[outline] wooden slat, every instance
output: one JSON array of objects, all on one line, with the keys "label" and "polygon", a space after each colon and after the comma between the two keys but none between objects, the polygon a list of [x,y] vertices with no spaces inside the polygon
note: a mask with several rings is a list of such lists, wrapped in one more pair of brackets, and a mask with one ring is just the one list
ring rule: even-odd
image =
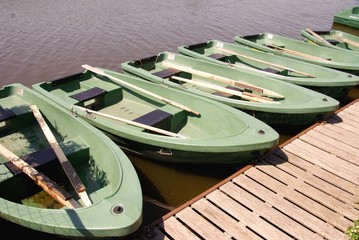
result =
[{"label": "wooden slat", "polygon": [[342,112],[338,113],[338,114],[334,116],[334,118],[343,120],[344,118],[346,123],[356,126],[359,124],[359,122],[358,118],[354,115],[346,112],[344,113],[345,112]]},{"label": "wooden slat", "polygon": [[340,177],[356,184],[359,183],[358,167],[345,161],[344,161],[337,157],[329,154],[322,150],[304,142],[296,138],[291,144],[284,147],[284,149],[296,155],[306,159],[307,161],[311,161],[315,164],[331,172],[336,175],[340,176]]},{"label": "wooden slat", "polygon": [[[241,175],[241,178],[235,178],[234,181],[242,187],[254,194],[260,197],[266,203],[262,203],[261,206],[256,205],[255,208],[258,211],[262,212],[265,205],[266,206],[271,206],[271,209],[277,209],[280,211],[285,213],[288,217],[288,219],[282,220],[280,226],[285,226],[285,230],[292,232],[296,237],[300,236],[304,239],[316,239],[324,237],[332,237],[337,236],[340,240],[340,232],[333,227],[332,227],[327,223],[294,204],[271,191],[262,185],[258,184],[245,175]],[[316,232],[315,236],[309,236]],[[306,236],[300,234],[302,234],[308,235]]]},{"label": "wooden slat", "polygon": [[[328,201],[335,201],[330,198],[333,198],[337,200],[341,203],[345,203],[347,208],[354,210],[357,206],[354,202],[356,201],[357,197],[330,183],[315,175],[309,171],[300,168],[288,162],[282,162],[282,159],[275,155],[272,155],[265,158],[265,161],[271,164],[276,165],[276,167],[297,178],[297,182],[298,181],[304,182],[308,184],[310,188],[314,188],[323,193],[321,194],[327,194]],[[346,212],[346,208],[344,208],[343,213],[345,216]],[[341,211],[341,209],[334,208],[338,211]],[[357,215],[359,217],[359,211]]]},{"label": "wooden slat", "polygon": [[232,238],[227,234],[228,233],[223,232],[215,226],[213,225],[196,212],[191,208],[185,208],[180,212],[176,215],[179,219],[186,223],[189,227],[195,231],[206,239],[225,239],[227,240]]},{"label": "wooden slat", "polygon": [[[356,211],[352,214],[347,214],[351,217],[352,221],[350,221],[337,212],[339,208],[343,212],[349,213],[348,208],[345,204],[312,187],[308,184],[281,170],[268,165],[262,164],[264,165],[257,165],[257,167],[250,171],[249,177],[257,182],[266,183],[265,187],[277,193],[277,195],[282,197],[290,201],[305,210],[322,219],[328,219],[329,223],[344,231],[356,219],[358,212]],[[286,185],[287,181],[291,183],[290,185]],[[338,209],[336,211],[332,209]]]},{"label": "wooden slat", "polygon": [[353,139],[349,137],[345,135],[344,135],[339,132],[332,129],[326,128],[328,129],[322,128],[316,128],[312,130],[315,131],[316,131],[328,136],[339,141],[347,144],[353,147],[358,148],[359,148],[357,143],[353,141],[350,141]]},{"label": "wooden slat", "polygon": [[161,226],[165,232],[175,239],[184,240],[195,240],[200,239],[192,232],[180,222],[179,222],[177,218],[173,217],[172,217],[168,219],[161,225]]},{"label": "wooden slat", "polygon": [[247,240],[254,239],[252,240],[258,239],[262,239],[257,235],[252,232],[240,221],[238,221],[231,217],[223,211],[211,203],[207,199],[203,198],[193,204],[192,207],[202,214],[212,222],[217,225],[222,227],[224,231],[225,231],[229,234],[237,239],[249,239]]},{"label": "wooden slat", "polygon": [[311,131],[301,136],[300,139],[314,146],[324,150],[325,151],[331,154],[334,154],[342,159],[358,166],[359,164],[359,149],[353,147],[344,143],[335,140],[315,131]]},{"label": "wooden slat", "polygon": [[342,190],[352,194],[353,195],[347,195],[349,201],[353,202],[358,201],[355,199],[357,199],[359,192],[359,187],[340,177],[332,173],[327,171],[319,166],[309,162],[295,155],[288,151],[277,151],[275,154],[283,158],[287,158],[289,162],[299,167],[305,167],[307,171],[315,176],[316,176],[324,181],[325,181]]},{"label": "wooden slat", "polygon": [[[255,231],[259,235],[267,239],[292,239],[290,236],[277,227],[272,224],[268,224],[267,220],[266,220],[258,213],[250,210],[248,207],[247,201],[251,202],[251,199],[245,200],[248,196],[244,194],[239,193],[238,196],[233,196],[233,198],[226,194],[228,189],[232,186],[232,187],[236,187],[231,181],[220,188],[225,191],[223,192],[218,190],[214,191],[207,195],[207,198],[212,202],[219,206],[225,211],[248,226],[248,229]],[[280,224],[279,220],[277,223]]]}]

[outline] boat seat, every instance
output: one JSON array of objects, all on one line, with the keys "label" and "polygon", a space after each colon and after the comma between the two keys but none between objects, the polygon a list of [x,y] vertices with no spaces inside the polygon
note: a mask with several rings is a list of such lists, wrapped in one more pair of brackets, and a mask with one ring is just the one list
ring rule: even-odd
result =
[{"label": "boat seat", "polygon": [[341,42],[338,41],[333,39],[327,39],[326,41],[333,45],[336,45]]},{"label": "boat seat", "polygon": [[[30,166],[34,168],[49,162],[52,161],[56,160],[57,158],[54,152],[51,148],[45,148],[47,149],[42,149],[30,154],[21,157],[21,159],[28,163]],[[15,166],[12,162],[10,162],[5,163],[5,164],[14,175],[19,175],[17,174],[22,173],[22,171]]]},{"label": "boat seat", "polygon": [[212,54],[207,57],[209,57],[217,60],[222,59],[228,57],[226,55],[218,53],[214,53],[216,54]]},{"label": "boat seat", "polygon": [[266,68],[262,70],[270,73],[279,74],[280,72],[280,71],[270,68]]},{"label": "boat seat", "polygon": [[0,107],[0,122],[10,119],[16,116],[16,114],[14,112],[7,108],[4,108]]},{"label": "boat seat", "polygon": [[158,125],[165,122],[165,120],[172,118],[173,116],[172,114],[162,110],[158,109],[155,110],[150,112],[144,115],[133,120],[133,121],[147,125],[152,126]]},{"label": "boat seat", "polygon": [[93,87],[93,88],[87,90],[76,94],[71,95],[70,97],[71,97],[79,101],[79,102],[83,102],[103,95],[108,92],[107,91],[103,89],[97,87]]},{"label": "boat seat", "polygon": [[[51,147],[49,148],[44,148],[24,156],[21,156],[21,159],[28,163],[31,167],[35,168],[56,160],[57,158],[56,154],[55,153]],[[73,155],[74,156],[78,156],[78,154],[85,154],[87,155],[86,151],[88,151],[88,147],[87,144],[82,141],[76,140],[77,141],[71,140],[61,143],[61,147],[63,151],[68,158]],[[22,173],[22,171],[15,166],[12,162],[6,162],[5,164],[12,174],[15,175]]]},{"label": "boat seat", "polygon": [[177,74],[181,72],[182,71],[172,68],[168,68],[166,69],[165,69],[161,71],[153,73],[153,75],[163,78],[168,78]]}]

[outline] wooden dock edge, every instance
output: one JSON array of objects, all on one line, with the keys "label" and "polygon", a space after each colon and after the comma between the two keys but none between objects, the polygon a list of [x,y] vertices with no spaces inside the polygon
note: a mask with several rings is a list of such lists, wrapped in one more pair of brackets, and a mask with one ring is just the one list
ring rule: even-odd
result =
[{"label": "wooden dock edge", "polygon": [[187,207],[188,207],[205,196],[221,187],[223,185],[229,182],[236,177],[253,167],[259,162],[263,159],[267,157],[297,139],[301,136],[305,134],[317,126],[325,123],[327,119],[328,119],[347,108],[356,103],[359,102],[359,98],[341,107],[331,114],[329,114],[326,118],[319,122],[315,123],[281,144],[265,153],[263,156],[255,160],[251,163],[246,165],[238,171],[232,174],[226,178],[216,184],[212,187],[205,191],[188,201],[169,212],[151,223],[144,226],[140,229],[139,233],[131,237],[139,236],[143,234],[150,233],[152,228],[168,219]]}]

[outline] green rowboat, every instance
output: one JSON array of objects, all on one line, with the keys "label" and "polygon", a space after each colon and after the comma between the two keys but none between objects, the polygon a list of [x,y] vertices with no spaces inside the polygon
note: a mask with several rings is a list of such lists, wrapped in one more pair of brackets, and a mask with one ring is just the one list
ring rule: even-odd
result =
[{"label": "green rowboat", "polygon": [[339,102],[332,98],[314,91],[286,82],[254,74],[249,71],[243,71],[186,56],[168,52],[164,52],[155,56],[139,60],[125,62],[121,64],[122,69],[127,73],[143,78],[156,83],[178,88],[183,91],[206,97],[244,111],[270,125],[284,124],[289,125],[306,125],[311,124],[319,120],[324,116],[336,110],[339,106]]},{"label": "green rowboat", "polygon": [[117,145],[101,132],[44,97],[32,90],[20,84],[15,83],[4,87],[0,89],[0,167],[1,171],[0,188],[0,217],[6,220],[30,229],[67,238],[72,237],[88,238],[117,237],[126,236],[136,231],[142,222],[142,207],[143,201],[140,183],[135,170],[129,159]]},{"label": "green rowboat", "polygon": [[354,75],[332,69],[301,61],[267,53],[236,44],[229,43],[216,40],[210,40],[210,41],[198,44],[181,46],[177,49],[181,54],[223,65],[235,69],[256,73],[305,87],[337,99],[341,99],[350,89],[359,84],[359,77]]},{"label": "green rowboat", "polygon": [[259,33],[261,34],[246,36],[235,36],[235,42],[244,45],[248,47],[283,56],[331,68],[356,74],[359,72],[359,54],[344,51],[311,44],[303,41],[270,33]]},{"label": "green rowboat", "polygon": [[343,25],[348,26],[352,28],[359,29],[359,7],[357,6],[349,8],[345,9],[344,9],[341,11],[337,12],[334,16],[333,22],[336,23],[342,24]]},{"label": "green rowboat", "polygon": [[35,90],[52,99],[74,114],[84,119],[92,125],[102,130],[116,142],[126,152],[157,161],[173,163],[200,164],[231,164],[246,163],[259,157],[269,149],[277,145],[279,136],[272,128],[260,121],[244,113],[217,102],[162,85],[151,83],[142,79],[109,70],[83,65],[87,70],[78,74],[54,81],[39,83],[32,86]]},{"label": "green rowboat", "polygon": [[352,53],[359,53],[359,37],[339,30],[321,31],[313,31],[309,29],[304,29],[306,30],[301,30],[301,35],[303,40],[307,42],[316,44],[322,46],[328,47],[340,50],[348,51]]}]

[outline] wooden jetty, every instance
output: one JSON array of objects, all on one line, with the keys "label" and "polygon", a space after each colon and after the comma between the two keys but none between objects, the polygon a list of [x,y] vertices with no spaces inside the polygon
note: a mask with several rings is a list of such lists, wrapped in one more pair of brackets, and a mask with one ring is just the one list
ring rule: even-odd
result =
[{"label": "wooden jetty", "polygon": [[144,228],[142,233],[136,236],[135,239],[187,239],[268,239],[272,240],[295,239],[313,240],[318,239],[339,240],[348,238],[345,232],[349,226],[353,226],[355,220],[359,219],[359,101],[357,100],[339,110],[324,122],[318,123],[286,142],[251,165],[246,167],[218,184],[204,193]]}]

